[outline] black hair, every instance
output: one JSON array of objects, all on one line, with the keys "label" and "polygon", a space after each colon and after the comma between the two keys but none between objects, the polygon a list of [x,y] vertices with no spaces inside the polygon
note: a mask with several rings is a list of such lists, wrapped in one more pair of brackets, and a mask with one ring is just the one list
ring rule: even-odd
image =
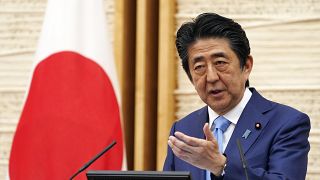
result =
[{"label": "black hair", "polygon": [[[242,69],[244,66],[250,53],[250,44],[245,32],[242,28],[240,24],[231,19],[224,17],[214,13],[203,13],[196,17],[193,21],[185,23],[181,26],[177,32],[176,41],[176,46],[179,56],[182,61],[182,65],[190,80],[192,81],[191,75],[188,62],[188,47],[192,44],[198,39],[213,38],[223,38],[229,41],[230,48],[234,51],[238,58],[240,62],[240,68]],[[248,87],[249,85],[249,80],[247,80],[245,86]]]}]

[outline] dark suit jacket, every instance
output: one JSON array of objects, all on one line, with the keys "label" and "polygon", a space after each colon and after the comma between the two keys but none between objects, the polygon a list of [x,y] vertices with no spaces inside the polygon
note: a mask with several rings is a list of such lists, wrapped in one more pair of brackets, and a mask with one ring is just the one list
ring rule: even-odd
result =
[{"label": "dark suit jacket", "polygon": [[[308,154],[310,147],[308,139],[310,128],[310,120],[308,116],[290,107],[267,100],[260,95],[256,90],[252,88],[252,96],[242,113],[226,148],[225,153],[227,157],[227,165],[225,169],[225,174],[223,179],[228,180],[236,180],[245,179],[244,170],[242,166],[236,141],[239,138],[243,148],[246,161],[248,165],[247,169],[248,175],[250,180],[258,180],[262,179],[267,180],[287,179],[294,180],[301,180],[305,179],[306,172],[307,168]],[[206,106],[190,114],[179,121],[175,122],[172,127],[170,134],[171,136],[176,131],[182,132],[190,136],[204,139],[203,126],[208,120],[208,111]],[[192,176],[193,180],[205,180],[205,170],[196,167],[180,159],[174,155],[169,146],[163,170],[166,171],[190,171]],[[246,139],[242,137],[244,133],[247,129],[251,131],[250,135]],[[261,129],[255,129],[255,123],[261,123]]]}]

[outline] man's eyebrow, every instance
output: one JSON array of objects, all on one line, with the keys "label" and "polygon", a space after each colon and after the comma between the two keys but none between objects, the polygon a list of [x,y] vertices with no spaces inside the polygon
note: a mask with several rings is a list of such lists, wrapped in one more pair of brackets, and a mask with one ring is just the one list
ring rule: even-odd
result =
[{"label": "man's eyebrow", "polygon": [[197,56],[193,58],[192,57],[191,62],[194,64],[204,59],[204,57],[202,56]]},{"label": "man's eyebrow", "polygon": [[[224,52],[216,52],[210,55],[212,59],[213,58],[216,58],[221,57],[226,58],[230,57]],[[196,56],[191,59],[191,62],[194,64],[203,60],[204,58],[204,57],[200,55],[201,56]]]},{"label": "man's eyebrow", "polygon": [[212,56],[210,57],[214,58],[221,57],[228,58],[228,55],[226,53],[222,52],[217,52],[210,55]]}]

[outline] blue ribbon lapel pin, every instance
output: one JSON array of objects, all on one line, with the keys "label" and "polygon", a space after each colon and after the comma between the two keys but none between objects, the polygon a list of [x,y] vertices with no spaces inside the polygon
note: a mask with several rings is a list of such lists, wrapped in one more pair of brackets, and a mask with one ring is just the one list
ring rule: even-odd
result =
[{"label": "blue ribbon lapel pin", "polygon": [[243,138],[247,139],[251,132],[249,129],[247,129],[242,136],[242,138]]}]

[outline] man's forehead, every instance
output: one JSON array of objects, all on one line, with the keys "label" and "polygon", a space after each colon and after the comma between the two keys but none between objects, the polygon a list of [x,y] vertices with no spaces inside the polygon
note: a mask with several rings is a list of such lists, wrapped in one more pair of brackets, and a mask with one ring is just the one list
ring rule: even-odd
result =
[{"label": "man's forehead", "polygon": [[212,38],[208,39],[200,39],[188,47],[188,52],[189,60],[197,61],[202,59],[205,56],[209,56],[213,58],[220,57],[229,57],[229,55],[227,54],[234,53],[232,49],[230,48],[229,43],[229,42],[224,39],[220,38],[221,39],[213,38],[215,39]]}]

